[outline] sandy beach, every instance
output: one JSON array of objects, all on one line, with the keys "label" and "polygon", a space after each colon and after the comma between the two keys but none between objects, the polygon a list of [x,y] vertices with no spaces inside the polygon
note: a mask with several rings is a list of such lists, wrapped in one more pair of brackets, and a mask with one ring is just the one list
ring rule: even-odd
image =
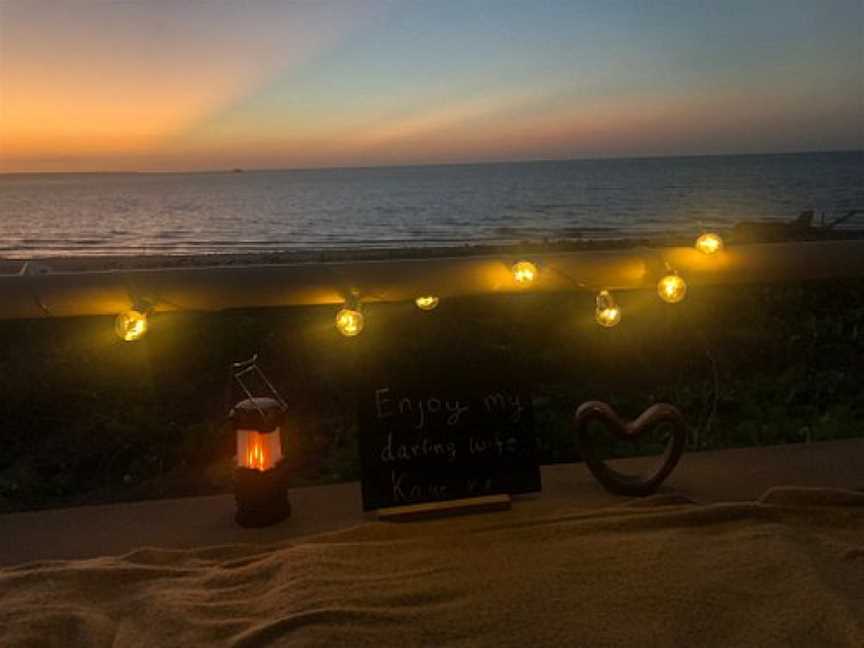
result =
[{"label": "sandy beach", "polygon": [[368,523],[342,531],[270,546],[228,545],[185,551],[142,549],[117,557],[33,563],[0,571],[0,643],[7,646],[170,646],[208,645],[375,646],[675,645],[688,646],[860,646],[864,641],[864,543],[864,494],[839,489],[772,489],[755,502],[697,505],[683,496],[664,495],[600,509],[564,508],[540,516],[518,511],[412,524]]},{"label": "sandy beach", "polygon": [[[864,493],[843,488],[860,484],[860,440],[836,443],[736,450],[688,455],[660,494],[637,501],[605,494],[581,465],[544,466],[544,494],[516,500],[512,511],[405,523],[382,523],[359,511],[359,483],[293,490],[294,515],[286,523],[265,529],[243,530],[233,524],[231,495],[3,515],[3,526],[11,535],[0,538],[0,621],[0,646],[18,646],[373,645],[444,646],[605,645],[758,646],[860,646],[864,640]],[[624,469],[638,469],[647,459],[630,459]]]}]

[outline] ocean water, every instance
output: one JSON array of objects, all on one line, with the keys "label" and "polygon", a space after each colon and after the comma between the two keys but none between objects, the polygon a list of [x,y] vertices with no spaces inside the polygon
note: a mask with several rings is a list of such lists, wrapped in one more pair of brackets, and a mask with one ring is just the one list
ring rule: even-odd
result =
[{"label": "ocean water", "polygon": [[864,209],[864,150],[859,152],[566,161],[348,169],[200,173],[0,174],[0,258],[103,255],[228,253],[351,247],[433,246],[586,238],[642,237],[669,233],[697,233],[701,227],[724,226],[747,220],[791,220],[808,208],[837,215],[851,209]]}]

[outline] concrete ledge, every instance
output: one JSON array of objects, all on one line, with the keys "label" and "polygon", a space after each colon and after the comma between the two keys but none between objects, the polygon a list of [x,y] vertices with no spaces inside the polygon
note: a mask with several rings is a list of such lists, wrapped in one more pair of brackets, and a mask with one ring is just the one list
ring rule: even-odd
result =
[{"label": "concrete ledge", "polygon": [[[43,560],[87,558],[125,553],[143,546],[178,549],[237,543],[268,544],[341,529],[376,520],[375,515],[362,513],[359,482],[292,490],[290,494],[293,510],[291,519],[267,529],[241,529],[233,523],[234,495],[152,501],[0,515],[0,566]],[[864,489],[864,438],[841,441],[685,454],[662,491],[681,493],[699,502],[755,500],[771,486],[784,485]],[[539,514],[564,507],[604,507],[627,501],[602,491],[582,464],[563,464],[543,467],[543,494],[514,498],[514,508]],[[654,460],[641,458],[615,462],[616,468],[637,473]]]},{"label": "concrete ledge", "polygon": [[0,319],[55,317],[116,314],[131,307],[138,300],[147,300],[158,311],[214,311],[233,308],[339,304],[354,290],[368,302],[410,301],[420,295],[433,294],[442,298],[520,292],[564,292],[579,289],[574,281],[615,290],[653,289],[667,265],[681,272],[690,285],[765,283],[864,276],[864,239],[736,245],[709,257],[690,247],[642,248],[608,251],[588,251],[526,255],[539,265],[540,275],[530,288],[518,286],[511,275],[511,264],[518,259],[508,255],[444,258],[243,266],[228,266],[57,273],[0,276]]}]

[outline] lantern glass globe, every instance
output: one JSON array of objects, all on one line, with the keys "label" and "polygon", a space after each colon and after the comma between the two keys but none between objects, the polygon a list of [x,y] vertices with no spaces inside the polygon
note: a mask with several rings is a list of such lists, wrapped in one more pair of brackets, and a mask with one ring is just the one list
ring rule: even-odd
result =
[{"label": "lantern glass globe", "polygon": [[350,337],[359,335],[364,328],[365,320],[363,313],[359,310],[346,307],[339,310],[336,316],[335,322],[338,330],[343,336]]},{"label": "lantern glass globe", "polygon": [[438,306],[439,302],[439,298],[432,295],[422,296],[416,298],[415,301],[416,306],[421,310],[425,311],[429,311],[433,310]]},{"label": "lantern glass globe", "polygon": [[141,338],[146,334],[148,327],[147,313],[132,309],[118,314],[115,320],[115,332],[123,341],[135,341]]},{"label": "lantern glass globe", "polygon": [[663,277],[657,284],[657,291],[660,298],[665,302],[674,304],[682,301],[686,297],[687,287],[685,281],[679,276],[675,274],[670,274]]},{"label": "lantern glass globe", "polygon": [[514,279],[518,284],[525,285],[529,285],[534,282],[538,274],[537,266],[531,262],[522,260],[514,264],[511,269]]},{"label": "lantern glass globe", "polygon": [[724,243],[722,237],[715,233],[705,233],[697,238],[695,245],[696,249],[707,255],[711,255],[722,251],[724,247]]}]

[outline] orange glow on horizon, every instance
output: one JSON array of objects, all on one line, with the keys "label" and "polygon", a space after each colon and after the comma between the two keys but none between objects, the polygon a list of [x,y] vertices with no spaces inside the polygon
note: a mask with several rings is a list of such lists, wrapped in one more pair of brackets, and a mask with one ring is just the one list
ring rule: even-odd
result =
[{"label": "orange glow on horizon", "polygon": [[[506,102],[452,103],[433,111],[395,118],[386,114],[356,115],[344,123],[305,117],[303,127],[284,131],[212,134],[209,129],[192,126],[207,112],[206,101],[179,103],[166,93],[138,103],[138,109],[117,109],[85,101],[70,106],[68,120],[62,120],[46,108],[30,111],[27,103],[9,120],[5,110],[0,121],[0,171],[53,170],[177,170],[244,168],[287,168],[382,165],[633,155],[636,145],[657,155],[675,155],[686,149],[688,140],[705,141],[705,148],[725,152],[724,146],[743,126],[757,130],[777,112],[764,102],[762,114],[747,114],[731,101],[700,102],[644,97],[639,105],[587,101],[566,111],[548,112],[539,105],[514,115]],[[57,106],[48,96],[40,104]],[[786,118],[794,125],[798,120],[794,116]]]},{"label": "orange glow on horizon", "polygon": [[174,170],[218,167],[212,157],[230,160],[237,155],[233,136],[204,146],[186,137],[234,106],[307,65],[313,59],[375,13],[367,9],[351,7],[338,12],[313,4],[295,6],[288,15],[277,5],[259,5],[254,7],[175,5],[168,10],[121,4],[75,6],[71,5],[4,5],[0,22],[0,171],[127,170]]},{"label": "orange glow on horizon", "polygon": [[[708,76],[694,76],[689,65],[680,71],[671,52],[683,56],[693,44],[674,46],[651,33],[633,34],[616,13],[605,18],[618,26],[607,34],[615,49],[583,51],[571,32],[581,28],[555,16],[569,10],[566,3],[540,11],[468,12],[458,6],[426,11],[423,4],[357,1],[342,3],[4,3],[0,44],[0,171],[160,171],[358,166],[651,155],[850,149],[863,145],[858,96],[835,89],[852,87],[858,71],[835,64],[848,60],[832,49],[839,40],[822,35],[820,60],[808,55],[805,78],[789,73],[795,66],[785,60],[783,69],[738,68],[732,84],[721,72],[717,83],[709,76],[722,66],[714,54],[699,63]],[[711,16],[697,13],[694,24],[710,36],[716,28]],[[567,37],[549,54],[549,33],[565,25]],[[586,12],[584,29],[592,34],[604,8]],[[501,35],[513,33],[515,44],[524,38],[526,47],[511,46]],[[543,27],[522,25],[536,19]]]}]

